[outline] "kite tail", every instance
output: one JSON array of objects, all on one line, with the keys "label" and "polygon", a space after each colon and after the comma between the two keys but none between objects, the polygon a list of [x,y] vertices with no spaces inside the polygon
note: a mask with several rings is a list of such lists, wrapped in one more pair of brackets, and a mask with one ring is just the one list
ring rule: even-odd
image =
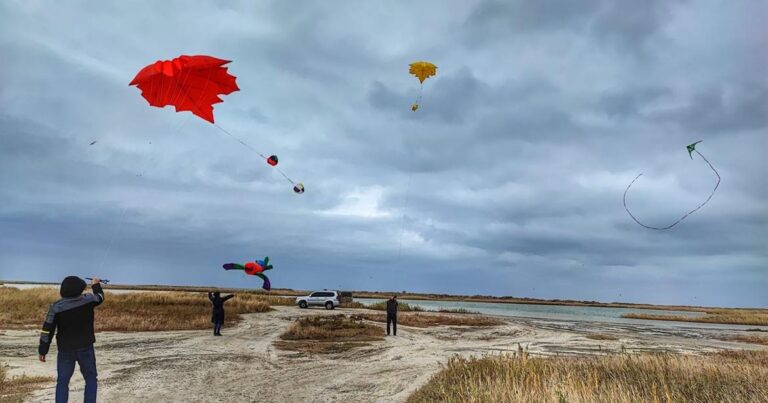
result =
[{"label": "kite tail", "polygon": [[[218,125],[219,124],[214,123],[214,126],[224,133],[237,141],[242,145],[249,149],[261,157],[266,160],[268,157],[263,154],[239,138],[235,136],[225,129]],[[279,168],[275,168],[287,181],[293,185],[296,183],[290,178]]]},{"label": "kite tail", "polygon": [[421,83],[419,90],[419,92],[416,99],[416,103],[419,104],[421,103],[423,94],[423,83]]},{"label": "kite tail", "polygon": [[721,179],[720,175],[713,166],[698,150],[694,150],[708,165],[717,177],[717,182],[712,191],[705,201],[692,210],[688,212],[670,225],[663,227],[655,227],[646,225],[641,222],[631,213],[626,204],[626,195],[630,188],[639,177],[643,175],[641,172],[628,186],[625,190],[623,197],[623,205],[625,210],[636,223],[645,228],[655,230],[667,230],[673,227],[701,208],[709,202],[715,193],[719,186]]},{"label": "kite tail", "polygon": [[271,284],[269,278],[265,275],[261,273],[257,273],[256,276],[260,277],[263,281],[263,283],[262,288],[267,291],[270,291],[271,289]]}]

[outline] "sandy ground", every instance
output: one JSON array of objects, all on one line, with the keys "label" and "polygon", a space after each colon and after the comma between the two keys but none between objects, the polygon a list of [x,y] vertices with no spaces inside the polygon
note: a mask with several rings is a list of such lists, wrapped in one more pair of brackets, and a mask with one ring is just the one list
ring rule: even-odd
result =
[{"label": "sandy ground", "polygon": [[[277,350],[272,344],[291,322],[299,316],[355,313],[353,309],[324,310],[320,309],[301,310],[295,307],[278,307],[272,312],[246,315],[236,327],[223,329],[224,337],[215,337],[208,331],[120,333],[108,332],[98,334],[96,347],[99,376],[99,400],[110,402],[217,402],[221,401],[254,402],[402,402],[454,354],[463,356],[515,351],[519,343],[533,354],[601,354],[620,351],[622,344],[628,352],[663,351],[694,353],[731,349],[760,349],[765,347],[749,344],[726,342],[717,339],[745,331],[670,326],[634,325],[505,318],[506,324],[490,328],[442,327],[423,329],[400,326],[398,335],[372,345],[333,355],[308,355]],[[55,350],[53,346],[47,363],[37,362],[37,330],[0,331],[0,361],[8,365],[11,375],[29,374],[55,377]],[[70,386],[70,401],[81,402],[84,383],[77,371]],[[30,395],[29,402],[53,402],[53,384]],[[619,341],[593,341],[584,336],[590,333],[609,334],[618,337]]]}]

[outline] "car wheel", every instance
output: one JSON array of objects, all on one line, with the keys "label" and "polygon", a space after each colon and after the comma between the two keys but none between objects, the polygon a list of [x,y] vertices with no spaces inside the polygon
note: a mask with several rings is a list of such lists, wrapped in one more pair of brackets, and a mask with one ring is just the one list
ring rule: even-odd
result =
[{"label": "car wheel", "polygon": [[331,310],[335,308],[334,307],[333,303],[329,301],[325,303],[325,306],[327,310]]},{"label": "car wheel", "polygon": [[299,307],[302,308],[307,308],[307,302],[305,301],[300,301],[299,303]]}]

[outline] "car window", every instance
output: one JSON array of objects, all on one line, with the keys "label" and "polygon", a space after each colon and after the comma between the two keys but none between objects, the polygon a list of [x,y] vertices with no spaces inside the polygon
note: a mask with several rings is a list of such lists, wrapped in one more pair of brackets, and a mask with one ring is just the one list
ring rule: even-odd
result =
[{"label": "car window", "polygon": [[323,293],[319,292],[315,292],[311,294],[310,297],[320,297],[322,296],[321,294]]}]

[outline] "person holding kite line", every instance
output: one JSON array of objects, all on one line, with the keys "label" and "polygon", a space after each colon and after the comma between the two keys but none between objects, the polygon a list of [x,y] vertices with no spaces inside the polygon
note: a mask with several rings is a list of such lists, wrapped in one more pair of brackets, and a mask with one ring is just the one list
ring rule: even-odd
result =
[{"label": "person holding kite line", "polygon": [[386,319],[387,323],[386,328],[387,335],[391,334],[390,333],[390,324],[392,324],[393,335],[396,336],[397,332],[397,316],[398,304],[396,296],[392,296],[386,303]]},{"label": "person holding kite line", "polygon": [[214,336],[223,336],[220,332],[225,318],[224,303],[236,295],[232,294],[222,298],[219,291],[215,292],[208,292],[208,296],[212,304],[212,322],[214,325]]},{"label": "person holding kite line", "polygon": [[58,348],[57,363],[57,381],[54,400],[58,403],[67,402],[69,395],[69,383],[77,362],[85,381],[84,396],[84,403],[96,402],[97,396],[97,373],[94,346],[95,341],[94,328],[94,308],[104,302],[104,293],[101,287],[99,278],[93,278],[91,288],[94,294],[82,294],[86,287],[86,282],[81,278],[74,276],[68,276],[62,282],[60,288],[60,294],[62,298],[51,305],[46,316],[41,333],[38,352],[40,361],[45,362],[52,339],[55,333]]}]

